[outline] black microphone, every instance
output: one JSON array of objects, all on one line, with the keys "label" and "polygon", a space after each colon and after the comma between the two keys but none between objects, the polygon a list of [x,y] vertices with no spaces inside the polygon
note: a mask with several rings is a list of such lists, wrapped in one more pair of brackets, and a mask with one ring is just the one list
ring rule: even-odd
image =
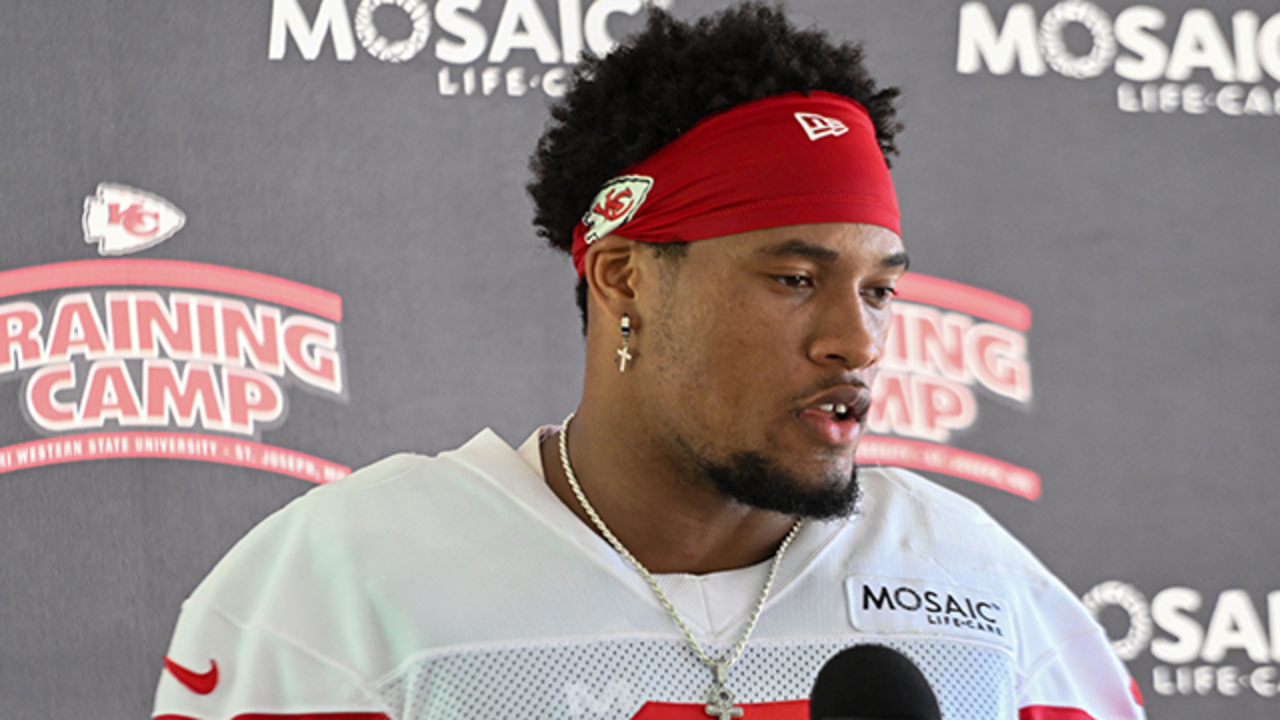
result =
[{"label": "black microphone", "polygon": [[817,675],[811,695],[809,717],[813,720],[940,720],[941,716],[935,695],[923,673],[903,654],[882,645],[866,644],[845,649],[826,662]]}]

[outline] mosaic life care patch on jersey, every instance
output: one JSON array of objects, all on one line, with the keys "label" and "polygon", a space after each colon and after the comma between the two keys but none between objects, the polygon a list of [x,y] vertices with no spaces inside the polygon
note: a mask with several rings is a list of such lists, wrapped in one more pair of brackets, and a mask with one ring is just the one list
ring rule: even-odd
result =
[{"label": "mosaic life care patch on jersey", "polygon": [[851,623],[860,631],[872,633],[902,633],[931,635],[994,644],[1009,650],[1014,649],[1014,632],[1008,604],[1003,597],[989,591],[963,588],[930,581],[864,576],[852,576],[845,581]]}]

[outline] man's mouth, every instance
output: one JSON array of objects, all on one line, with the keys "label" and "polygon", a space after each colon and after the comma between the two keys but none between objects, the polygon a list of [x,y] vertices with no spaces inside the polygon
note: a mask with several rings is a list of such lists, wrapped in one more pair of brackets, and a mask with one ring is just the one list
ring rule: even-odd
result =
[{"label": "man's mouth", "polygon": [[838,422],[842,422],[849,419],[851,415],[851,409],[846,403],[826,403],[818,406],[819,410],[826,412],[832,415],[834,420]]},{"label": "man's mouth", "polygon": [[856,441],[869,414],[871,403],[870,391],[866,387],[844,386],[829,391],[818,397],[798,413],[798,417],[806,422],[812,429],[829,442],[837,444],[845,444]]},{"label": "man's mouth", "polygon": [[867,388],[847,386],[831,390],[818,398],[808,407],[826,415],[835,422],[843,422],[852,420],[860,424],[864,422],[869,414],[871,403],[871,393]]}]

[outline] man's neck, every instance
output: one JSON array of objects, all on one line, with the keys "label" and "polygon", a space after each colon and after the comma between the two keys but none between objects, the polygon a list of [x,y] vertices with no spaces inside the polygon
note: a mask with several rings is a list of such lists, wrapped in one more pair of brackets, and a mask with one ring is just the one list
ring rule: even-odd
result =
[{"label": "man's neck", "polygon": [[[596,419],[588,408],[583,408],[567,431],[571,468],[588,500],[611,532],[650,572],[701,574],[740,568],[761,562],[771,556],[792,526],[795,518],[745,506],[720,494],[707,480],[688,468],[682,468],[635,428],[612,428],[607,418]],[[599,532],[572,491],[560,460],[558,433],[542,438],[540,449],[547,484],[562,502],[594,531]]]}]

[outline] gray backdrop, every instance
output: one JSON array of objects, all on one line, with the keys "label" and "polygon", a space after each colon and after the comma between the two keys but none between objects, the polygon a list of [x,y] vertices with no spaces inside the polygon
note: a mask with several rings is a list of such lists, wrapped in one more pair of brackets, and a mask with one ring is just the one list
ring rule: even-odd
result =
[{"label": "gray backdrop", "polygon": [[[131,2],[6,0],[0,30],[3,252],[0,259],[0,707],[0,719],[146,716],[179,603],[233,542],[264,516],[320,481],[398,450],[447,450],[487,425],[512,442],[563,416],[578,399],[582,350],[568,261],[540,247],[530,225],[526,163],[570,56],[636,28],[638,0],[476,0],[460,10],[442,1],[276,0]],[[1280,595],[1274,438],[1280,221],[1280,6],[1273,0],[1053,3],[791,0],[794,19],[863,43],[880,80],[903,87],[901,157],[893,164],[914,272],[966,286],[950,295],[907,298],[902,307],[976,325],[992,321],[953,299],[993,293],[1030,310],[1031,326],[1006,330],[1031,381],[1014,399],[956,371],[945,388],[972,412],[947,427],[885,423],[881,446],[970,453],[1038,475],[1037,499],[943,471],[930,477],[983,503],[1093,605],[1125,656],[1154,718],[1275,717],[1280,676]],[[170,316],[171,338],[147,342],[135,321],[147,311],[190,312],[199,350]],[[86,235],[155,240],[173,223],[156,196],[186,216],[168,240],[137,249],[86,242]],[[943,363],[902,363],[898,377],[909,384],[946,376]],[[163,401],[163,381],[189,393],[204,378],[204,406]],[[689,16],[725,3],[675,0],[673,11]],[[100,182],[152,193],[102,195]],[[934,361],[951,349],[942,338],[931,345]]]}]

